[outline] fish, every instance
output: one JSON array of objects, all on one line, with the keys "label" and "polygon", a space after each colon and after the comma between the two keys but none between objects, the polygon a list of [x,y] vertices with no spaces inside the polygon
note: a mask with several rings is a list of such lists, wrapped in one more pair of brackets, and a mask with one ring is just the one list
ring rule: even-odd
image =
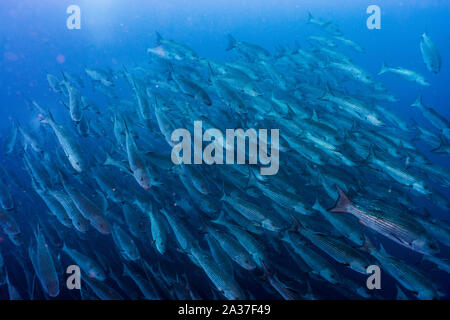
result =
[{"label": "fish", "polygon": [[15,209],[16,205],[12,194],[11,193],[7,182],[0,178],[0,184],[1,182],[0,189],[0,208],[6,211],[11,211]]},{"label": "fish", "polygon": [[181,92],[193,98],[202,102],[207,106],[212,106],[212,101],[208,94],[199,84],[192,80],[182,75],[171,72],[169,77],[174,80]]},{"label": "fish", "polygon": [[253,257],[253,261],[260,267],[262,267],[265,260],[267,260],[267,256],[264,246],[257,241],[257,239],[252,236],[252,234],[240,226],[237,226],[232,223],[228,222],[225,217],[223,211],[220,216],[212,222],[225,226],[230,232],[239,242],[246,251]]},{"label": "fish", "polygon": [[89,278],[95,278],[96,280],[103,281],[106,279],[106,273],[98,263],[93,259],[89,257],[74,249],[70,249],[64,242],[63,250],[81,269]]},{"label": "fish", "polygon": [[194,258],[220,293],[224,295],[227,299],[232,300],[241,300],[245,298],[244,294],[242,290],[238,284],[233,278],[233,277],[222,270],[214,261],[211,256],[199,248],[197,247],[192,247],[190,253]]},{"label": "fish", "polygon": [[423,259],[424,261],[428,261],[432,263],[437,266],[440,270],[447,272],[445,273],[450,273],[450,263],[448,260],[437,258],[439,257],[431,256],[424,256]]},{"label": "fish", "polygon": [[410,105],[413,107],[418,108],[425,118],[446,137],[450,137],[450,122],[444,117],[435,111],[434,109],[423,104],[422,99],[422,95],[418,95],[420,96]]},{"label": "fish", "polygon": [[382,67],[378,75],[381,75],[387,73],[392,73],[400,76],[409,81],[414,82],[422,86],[430,86],[430,84],[424,76],[414,71],[399,67],[389,67],[384,61]]},{"label": "fish", "polygon": [[34,251],[33,249],[34,257],[31,259],[34,260],[37,274],[42,286],[47,293],[51,297],[55,297],[59,295],[60,291],[58,275],[55,268],[54,262],[47,243],[43,234],[38,229],[36,236],[36,248]]},{"label": "fish", "polygon": [[18,121],[17,120],[16,125],[18,129],[18,132],[20,132],[23,138],[23,140],[25,147],[25,152],[27,149],[29,145],[36,153],[42,153],[42,149],[38,140],[34,133],[26,128],[22,127]]},{"label": "fish", "polygon": [[354,249],[350,246],[345,243],[338,240],[328,235],[316,232],[311,231],[306,228],[300,228],[299,232],[309,240],[317,247],[325,252],[336,261],[345,265],[359,273],[365,274],[367,268],[370,264],[370,261],[365,257],[359,251]]},{"label": "fish", "polygon": [[420,224],[414,222],[410,217],[404,216],[401,212],[391,207],[385,207],[379,204],[375,204],[370,208],[361,208],[354,204],[342,190],[338,188],[339,197],[335,205],[327,211],[334,213],[347,213],[356,217],[360,223],[403,246],[420,253],[428,255],[438,253],[439,249],[435,240],[429,236]]},{"label": "fish", "polygon": [[67,106],[64,101],[63,103],[69,111],[72,119],[75,123],[79,123],[82,119],[83,107],[81,98],[81,94],[79,90],[69,82],[65,79],[65,74],[63,73],[64,80],[62,81],[62,85],[64,85],[68,93],[69,99],[69,105]]},{"label": "fish", "polygon": [[20,246],[22,242],[22,232],[20,226],[14,218],[8,213],[2,209],[0,209],[0,227],[5,234],[9,236],[8,237],[13,244],[17,246]]},{"label": "fish", "polygon": [[180,218],[175,215],[170,215],[168,211],[164,209],[160,209],[160,212],[164,215],[168,222],[175,236],[180,247],[183,251],[187,252],[193,247],[197,247],[197,242],[193,236],[186,227]]},{"label": "fish", "polygon": [[120,252],[124,259],[132,261],[136,261],[141,259],[141,255],[137,246],[133,238],[124,230],[117,224],[114,224],[112,230],[112,235],[115,242]]},{"label": "fish", "polygon": [[333,38],[339,41],[343,44],[349,47],[358,52],[363,53],[364,51],[364,49],[359,44],[354,41],[343,36],[337,35],[336,34]]},{"label": "fish", "polygon": [[91,225],[102,234],[110,234],[110,229],[109,224],[106,219],[105,219],[101,210],[96,204],[82,193],[75,188],[71,186],[67,178],[62,172],[58,172],[64,189],[71,199],[83,217],[90,222]]},{"label": "fish", "polygon": [[256,264],[253,259],[253,258],[237,240],[236,238],[221,231],[212,227],[208,227],[207,232],[212,235],[213,238],[216,239],[222,248],[229,256],[233,260],[242,267],[247,270],[252,270],[256,268]]},{"label": "fish", "polygon": [[126,141],[126,147],[129,165],[130,170],[134,176],[136,181],[138,182],[140,186],[146,190],[149,190],[151,186],[151,179],[150,174],[146,165],[142,157],[132,136],[124,119],[124,124],[126,128],[126,135],[125,133]]},{"label": "fish", "polygon": [[104,71],[100,69],[86,68],[85,67],[85,71],[89,76],[90,78],[96,81],[98,81],[105,86],[109,87],[110,86],[114,86],[114,84],[110,78],[110,77],[107,72]]},{"label": "fish", "polygon": [[72,200],[64,191],[51,190],[50,193],[60,204],[64,209],[66,211],[67,215],[71,220],[73,227],[80,232],[84,233],[87,232],[89,225],[89,220],[85,219]]},{"label": "fish", "polygon": [[380,249],[376,250],[373,246],[370,241],[367,241],[368,250],[397,281],[406,289],[413,292],[419,299],[430,300],[438,298],[438,294],[437,290],[431,281],[420,272],[413,267],[407,264],[403,261],[388,254],[381,244]]},{"label": "fish", "polygon": [[308,246],[306,241],[296,232],[288,231],[283,236],[282,240],[289,244],[293,247],[295,253],[311,268],[311,273],[316,274],[332,284],[336,284],[342,282],[339,275],[331,263],[324,258]]},{"label": "fish", "polygon": [[440,154],[449,155],[450,155],[450,145],[445,136],[441,135],[440,138],[440,145],[436,148],[431,150],[431,152]]},{"label": "fish", "polygon": [[7,155],[11,154],[14,150],[15,146],[17,142],[18,130],[18,128],[15,122],[11,122],[11,126],[7,137],[4,143],[4,146],[3,150],[6,155]]},{"label": "fish", "polygon": [[62,92],[61,83],[61,81],[55,76],[51,74],[47,74],[47,80],[50,87],[55,93],[59,93]]},{"label": "fish", "polygon": [[359,230],[358,226],[354,224],[351,220],[345,217],[328,212],[322,205],[317,198],[312,208],[317,211],[324,216],[326,220],[332,224],[338,232],[342,234],[347,239],[351,241],[358,246],[362,246],[364,243],[364,237],[363,233]]},{"label": "fish", "polygon": [[151,232],[153,241],[157,249],[160,254],[164,255],[167,249],[168,235],[167,237],[166,225],[165,225],[163,216],[153,205],[149,207],[148,214],[150,218],[151,226]]},{"label": "fish", "polygon": [[112,300],[116,301],[119,300],[123,300],[123,297],[114,289],[108,286],[108,285],[101,281],[97,280],[94,278],[85,279],[85,280],[88,286],[95,294],[99,299],[104,300]]},{"label": "fish", "polygon": [[147,51],[148,53],[153,54],[161,58],[166,59],[172,60],[194,59],[198,58],[197,54],[189,47],[181,43],[171,40],[163,38],[157,31],[156,34],[156,48],[149,48]]},{"label": "fish", "polygon": [[420,44],[420,48],[422,55],[423,61],[429,71],[438,74],[441,68],[442,60],[440,55],[434,43],[426,33],[422,33],[422,38]]},{"label": "fish", "polygon": [[236,40],[233,36],[229,34],[228,37],[228,45],[226,50],[228,51],[233,50],[237,50],[244,54],[247,58],[251,59],[255,59],[264,60],[270,58],[270,53],[265,49],[257,45],[241,41]]},{"label": "fish", "polygon": [[146,299],[153,300],[157,300],[157,293],[155,292],[155,288],[152,283],[152,282],[142,276],[136,272],[130,269],[130,267],[126,264],[125,263],[123,267],[124,271],[123,274],[131,278],[135,283]]},{"label": "fish", "polygon": [[267,278],[272,287],[286,300],[301,300],[299,294],[298,294],[281,281],[278,278],[275,274],[272,275],[269,270],[265,267],[264,269],[265,271],[265,275]]},{"label": "fish", "polygon": [[63,149],[64,153],[72,167],[78,172],[82,172],[85,168],[85,162],[81,155],[81,151],[77,143],[70,135],[65,128],[55,122],[52,113],[48,110],[47,116],[41,120],[41,122],[50,126],[55,134],[62,149]]}]

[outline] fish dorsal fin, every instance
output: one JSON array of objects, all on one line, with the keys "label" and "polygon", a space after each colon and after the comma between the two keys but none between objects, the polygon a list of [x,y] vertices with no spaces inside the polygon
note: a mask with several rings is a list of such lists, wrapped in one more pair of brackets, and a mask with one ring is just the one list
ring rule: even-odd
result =
[{"label": "fish dorsal fin", "polygon": [[380,250],[379,248],[381,254],[383,254],[383,255],[388,257],[389,256],[390,256],[385,249],[381,243],[379,244],[380,248]]},{"label": "fish dorsal fin", "polygon": [[155,31],[156,39],[156,43],[158,46],[162,44],[161,43],[163,39],[163,38],[159,32],[157,31]]},{"label": "fish dorsal fin", "polygon": [[317,123],[319,120],[319,118],[318,117],[315,109],[313,109],[312,120],[316,121]]},{"label": "fish dorsal fin", "polygon": [[324,207],[320,204],[318,197],[316,197],[315,201],[312,207],[315,210],[320,212],[325,211]]},{"label": "fish dorsal fin", "polygon": [[440,140],[442,145],[449,145],[448,141],[444,135],[445,134],[441,134],[440,136]]},{"label": "fish dorsal fin", "polygon": [[422,94],[419,94],[418,98],[415,100],[413,104],[411,104],[411,106],[416,107],[422,107],[423,105],[422,98]]}]

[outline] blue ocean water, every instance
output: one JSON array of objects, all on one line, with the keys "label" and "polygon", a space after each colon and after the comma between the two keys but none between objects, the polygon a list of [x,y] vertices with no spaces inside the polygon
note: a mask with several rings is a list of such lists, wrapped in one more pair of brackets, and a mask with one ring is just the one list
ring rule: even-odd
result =
[{"label": "blue ocean water", "polygon": [[[226,0],[171,1],[141,0],[47,0],[43,1],[25,0],[5,0],[0,2],[0,42],[1,46],[0,67],[0,135],[5,139],[13,119],[27,124],[40,134],[39,121],[26,102],[36,100],[41,105],[52,109],[57,117],[68,113],[50,89],[46,77],[47,73],[60,75],[62,70],[74,74],[83,74],[86,67],[121,70],[122,66],[148,65],[147,49],[154,46],[157,30],[163,37],[188,45],[200,56],[219,61],[228,61],[232,54],[226,50],[228,33],[237,39],[256,44],[274,53],[278,46],[293,46],[296,41],[306,48],[305,38],[317,31],[317,27],[307,23],[308,14],[335,22],[346,37],[360,43],[365,49],[365,53],[354,55],[354,62],[363,67],[373,75],[378,73],[384,60],[391,66],[400,66],[424,74],[431,85],[427,87],[422,87],[389,74],[378,77],[400,101],[389,105],[401,118],[408,122],[412,119],[429,128],[419,111],[409,106],[421,93],[425,104],[431,106],[446,119],[450,119],[450,89],[450,69],[447,64],[450,53],[450,2],[443,0],[421,0],[400,1],[378,0],[374,3],[360,0],[307,0],[303,1],[279,0],[244,1]],[[422,60],[419,44],[424,31],[431,36],[442,58],[442,68],[436,75],[429,72]],[[73,3],[81,7],[81,30],[68,30],[66,26],[66,8]],[[366,26],[367,15],[366,10],[369,4],[377,4],[381,9],[381,30],[369,30]],[[413,254],[408,250],[387,242],[386,249],[394,255],[414,264],[420,263],[420,255]],[[450,281],[447,273],[432,269],[428,275],[442,286],[448,300],[450,291]],[[426,145],[419,147],[433,163],[449,168],[449,156],[431,153]],[[12,164],[1,154],[1,163],[19,175],[24,175],[21,163]],[[3,256],[15,249],[0,232]],[[449,221],[449,212],[433,207],[432,216]],[[386,287],[391,298],[395,290],[392,279],[387,276]],[[107,250],[108,244],[92,241],[91,245],[101,252]],[[17,273],[15,281],[22,290],[26,287],[25,279]],[[3,285],[0,289],[0,298],[8,298],[7,288]],[[449,200],[450,190],[441,188],[441,192]],[[75,294],[64,292],[62,297],[79,298]],[[443,257],[450,257],[449,248],[443,248]],[[45,210],[41,204],[36,210]],[[32,203],[27,210],[34,209]],[[268,294],[261,297],[273,297]]]}]

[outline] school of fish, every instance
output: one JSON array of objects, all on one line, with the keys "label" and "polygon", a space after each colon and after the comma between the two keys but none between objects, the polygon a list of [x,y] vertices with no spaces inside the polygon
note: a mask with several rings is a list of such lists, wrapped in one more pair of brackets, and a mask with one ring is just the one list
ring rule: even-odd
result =
[{"label": "school of fish", "polygon": [[[115,69],[87,67],[76,74],[63,70],[46,75],[53,99],[51,105],[28,96],[30,121],[12,119],[8,134],[3,137],[0,171],[0,299],[10,299],[226,299],[438,299],[450,296],[441,282],[435,280],[433,273],[449,280],[450,212],[450,168],[432,162],[427,155],[431,152],[450,163],[450,121],[436,111],[421,94],[421,88],[430,86],[428,79],[441,69],[441,57],[429,34],[418,36],[418,46],[429,75],[384,63],[376,76],[354,62],[355,56],[364,54],[364,47],[344,35],[335,23],[309,15],[308,22],[317,32],[292,47],[280,47],[273,53],[258,45],[228,37],[229,60],[220,62],[198,56],[192,48],[157,34],[157,44],[147,50],[149,64],[137,66],[125,65]],[[202,121],[204,129],[279,128],[280,170],[274,175],[260,175],[259,165],[240,164],[226,165],[176,165],[171,161],[172,132],[178,128],[192,128],[193,121]],[[382,85],[385,76],[414,83],[417,89],[409,103],[420,115],[420,121],[406,120],[393,111],[399,100]],[[383,275],[382,290],[367,289],[367,266],[378,265]],[[66,288],[67,266],[76,265],[81,269],[81,291]]]}]

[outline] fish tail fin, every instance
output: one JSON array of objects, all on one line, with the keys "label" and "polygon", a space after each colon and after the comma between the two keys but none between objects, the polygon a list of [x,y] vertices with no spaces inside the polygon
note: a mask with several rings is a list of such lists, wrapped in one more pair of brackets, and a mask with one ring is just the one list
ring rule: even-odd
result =
[{"label": "fish tail fin", "polygon": [[226,51],[229,51],[235,48],[236,46],[236,40],[232,35],[228,34],[228,45],[226,49]]},{"label": "fish tail fin", "polygon": [[320,212],[324,211],[324,207],[320,204],[318,197],[316,197],[315,201],[312,207],[312,209],[313,209]]},{"label": "fish tail fin", "polygon": [[413,107],[419,107],[423,105],[422,102],[422,94],[419,94],[418,98],[410,105]]},{"label": "fish tail fin", "polygon": [[323,93],[321,97],[319,97],[319,100],[327,100],[328,97],[333,96],[333,93],[330,85],[327,81],[326,88],[326,89]]},{"label": "fish tail fin", "polygon": [[61,69],[62,78],[64,78],[60,81],[59,85],[61,85],[65,87],[67,91],[69,86],[69,81],[68,81],[65,73],[63,69]]},{"label": "fish tail fin", "polygon": [[440,137],[440,143],[439,147],[435,148],[436,149],[431,150],[431,152],[438,153],[446,153],[445,149],[449,148],[450,147],[449,143],[443,134],[441,134]]},{"label": "fish tail fin", "polygon": [[364,242],[362,247],[361,248],[363,251],[368,252],[370,253],[371,251],[376,249],[375,245],[372,242],[367,236],[364,236]]},{"label": "fish tail fin", "polygon": [[289,231],[293,231],[294,232],[300,229],[300,230],[305,228],[304,227],[297,218],[292,215],[291,216],[291,217],[294,223],[289,229]]},{"label": "fish tail fin", "polygon": [[155,31],[156,37],[156,44],[159,45],[160,45],[162,40],[163,40],[163,38],[159,32],[157,31]]},{"label": "fish tail fin", "polygon": [[225,201],[228,197],[227,193],[226,195],[225,185],[223,182],[222,189],[222,195],[220,199],[220,201]]},{"label": "fish tail fin", "polygon": [[104,160],[103,165],[108,165],[112,163],[112,157],[110,153],[110,152],[105,151],[105,156],[106,154],[105,161]]},{"label": "fish tail fin", "polygon": [[361,126],[359,122],[355,120],[352,123],[352,128],[351,126],[350,132],[358,132],[361,128]]},{"label": "fish tail fin", "polygon": [[47,111],[47,117],[52,121],[54,121],[54,119],[53,115],[49,109]]},{"label": "fish tail fin", "polygon": [[222,210],[219,215],[217,219],[211,220],[211,222],[222,225],[226,225],[224,224],[228,222],[227,221],[225,217],[225,212]]},{"label": "fish tail fin", "polygon": [[387,65],[385,61],[383,61],[381,69],[378,74],[379,75],[381,75],[387,72],[388,70],[389,72],[389,67]]},{"label": "fish tail fin", "polygon": [[352,202],[349,197],[345,194],[343,190],[338,187],[337,189],[338,189],[339,196],[337,201],[333,208],[327,210],[330,212],[340,213],[343,212],[348,212],[348,209],[351,205],[352,207]]},{"label": "fish tail fin", "polygon": [[311,23],[312,18],[313,20],[313,14],[312,16],[311,12],[308,12],[308,23]]},{"label": "fish tail fin", "polygon": [[50,123],[54,121],[54,120],[53,116],[50,110],[48,109],[47,108],[47,113],[46,117],[42,118],[40,122],[44,124],[52,124]]},{"label": "fish tail fin", "polygon": [[258,185],[258,182],[256,177],[254,173],[250,167],[249,170],[249,176],[247,184],[247,187],[255,187],[255,189]]},{"label": "fish tail fin", "polygon": [[66,242],[64,240],[63,243],[62,251],[67,253],[69,249],[67,246]]},{"label": "fish tail fin", "polygon": [[374,159],[375,157],[374,145],[372,143],[369,147],[369,152],[366,158],[360,162],[360,165],[367,165],[371,163]]}]

